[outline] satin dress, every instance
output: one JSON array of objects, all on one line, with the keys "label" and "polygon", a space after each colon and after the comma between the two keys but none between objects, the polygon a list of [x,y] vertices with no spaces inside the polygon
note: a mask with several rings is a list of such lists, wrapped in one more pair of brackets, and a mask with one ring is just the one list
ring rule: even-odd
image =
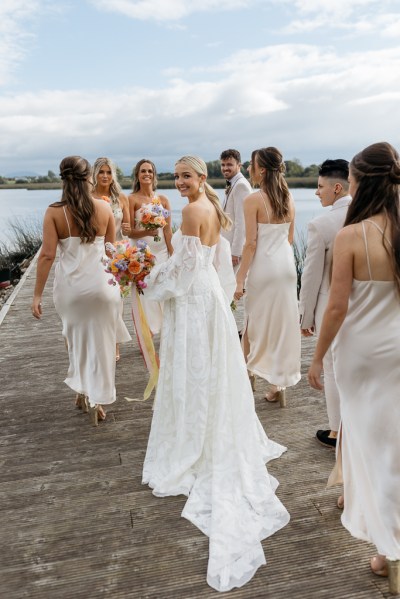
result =
[{"label": "satin dress", "polygon": [[[244,297],[245,323],[250,349],[247,360],[248,371],[266,379],[269,383],[282,387],[294,386],[300,379],[301,338],[297,294],[297,276],[292,248],[288,240],[290,223],[258,223],[256,251],[251,264],[246,282],[246,293]],[[264,201],[268,222],[270,218],[267,206]]]},{"label": "satin dress", "polygon": [[59,240],[60,256],[55,268],[53,291],[53,298],[56,310],[62,321],[62,334],[66,341],[69,357],[69,368],[65,383],[75,392],[87,395],[91,406],[97,404],[108,405],[116,400],[115,381],[115,361],[118,323],[120,316],[120,295],[119,288],[108,284],[109,276],[104,270],[102,259],[105,255],[104,236],[96,237],[92,243],[82,243],[79,237],[72,237],[65,207],[64,212],[68,226],[69,237]]},{"label": "satin dress", "polygon": [[[370,264],[365,223],[362,222],[369,276],[369,280],[353,280],[347,315],[332,345],[335,373],[341,401],[342,431],[340,448],[345,504],[341,522],[354,537],[368,541],[376,546],[378,553],[396,560],[400,559],[400,437],[399,433],[400,413],[400,300],[394,281],[374,280]],[[365,221],[378,228],[374,221]]]}]

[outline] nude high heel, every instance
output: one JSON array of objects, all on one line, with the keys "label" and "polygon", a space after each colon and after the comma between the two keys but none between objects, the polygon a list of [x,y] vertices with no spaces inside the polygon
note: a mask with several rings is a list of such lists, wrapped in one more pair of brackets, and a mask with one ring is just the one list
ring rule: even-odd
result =
[{"label": "nude high heel", "polygon": [[75,404],[77,408],[82,410],[83,413],[88,413],[87,396],[84,394],[77,393],[76,396]]},{"label": "nude high heel", "polygon": [[281,408],[285,408],[286,406],[286,390],[285,388],[281,388],[278,392],[278,398],[280,405]]},{"label": "nude high heel", "polygon": [[400,594],[400,560],[392,560],[387,558],[387,564],[389,583],[389,593],[397,595]]},{"label": "nude high heel", "polygon": [[99,414],[98,407],[97,405],[93,406],[94,407],[90,406],[89,409],[89,414],[91,425],[97,427],[98,425]]},{"label": "nude high heel", "polygon": [[278,402],[280,403],[280,407],[282,408],[286,407],[286,388],[282,387],[277,387],[276,391],[274,392],[270,391],[269,390],[265,396],[266,401],[272,403]]},{"label": "nude high heel", "polygon": [[371,558],[370,565],[372,572],[377,575],[384,577],[388,577],[389,587],[389,593],[391,594],[398,595],[400,592],[400,560],[392,560],[383,556],[378,554]]},{"label": "nude high heel", "polygon": [[251,386],[253,392],[255,391],[255,387],[256,379],[255,374],[248,372],[248,375]]}]

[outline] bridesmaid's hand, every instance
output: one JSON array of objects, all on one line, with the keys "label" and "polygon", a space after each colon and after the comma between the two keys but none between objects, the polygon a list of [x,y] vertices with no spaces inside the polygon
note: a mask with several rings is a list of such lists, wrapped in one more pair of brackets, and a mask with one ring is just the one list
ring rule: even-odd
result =
[{"label": "bridesmaid's hand", "polygon": [[34,297],[31,306],[32,314],[35,318],[40,319],[42,314],[42,309],[41,298],[40,296],[38,297]]},{"label": "bridesmaid's hand", "polygon": [[129,234],[131,230],[130,223],[125,223],[123,222],[121,227],[123,235],[129,235]]},{"label": "bridesmaid's hand", "polygon": [[238,281],[237,286],[234,295],[234,299],[236,300],[240,300],[244,294],[245,293],[245,289],[243,287],[243,283],[239,282]]},{"label": "bridesmaid's hand", "polygon": [[311,387],[317,390],[322,390],[325,388],[321,382],[321,376],[323,368],[322,360],[318,360],[314,359],[311,364],[310,368],[308,372],[308,381]]},{"label": "bridesmaid's hand", "polygon": [[305,337],[309,337],[314,335],[314,327],[310,327],[312,328],[304,329],[300,329],[301,331],[301,335]]}]

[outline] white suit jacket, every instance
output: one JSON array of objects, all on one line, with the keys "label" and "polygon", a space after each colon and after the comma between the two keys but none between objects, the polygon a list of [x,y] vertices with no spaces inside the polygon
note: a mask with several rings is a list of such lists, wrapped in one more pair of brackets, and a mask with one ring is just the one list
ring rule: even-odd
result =
[{"label": "white suit jacket", "polygon": [[304,269],[302,274],[299,306],[300,320],[301,329],[307,329],[314,326],[317,334],[320,327],[329,296],[334,237],[343,226],[346,216],[348,207],[352,197],[348,195],[336,201],[332,206],[330,210],[326,209],[323,214],[317,216],[308,224],[307,248]]},{"label": "white suit jacket", "polygon": [[251,185],[243,175],[240,173],[231,179],[231,188],[227,197],[224,210],[232,220],[232,227],[229,231],[221,230],[222,235],[228,240],[231,246],[231,256],[241,256],[243,247],[245,240],[245,226],[243,206],[243,201],[252,191]]}]

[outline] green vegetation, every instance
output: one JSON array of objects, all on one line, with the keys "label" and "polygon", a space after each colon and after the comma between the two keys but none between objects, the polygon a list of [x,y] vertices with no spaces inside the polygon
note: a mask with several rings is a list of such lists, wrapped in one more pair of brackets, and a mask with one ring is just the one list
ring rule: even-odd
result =
[{"label": "green vegetation", "polygon": [[[61,189],[61,180],[53,171],[49,170],[46,176],[29,176],[22,178],[7,178],[0,175],[0,189],[16,189],[20,188],[29,189]],[[289,187],[293,188],[297,187],[312,188],[316,187],[318,175],[318,165],[314,164],[304,167],[299,160],[295,158],[296,159],[285,161],[286,169],[286,177]],[[217,189],[225,187],[225,181],[220,173],[220,160],[206,162],[208,171],[209,183]],[[174,188],[174,177],[172,172],[162,172],[158,174],[159,186],[161,188],[170,189]],[[117,173],[118,180],[124,190],[132,189],[133,171],[131,176],[126,176],[118,166]],[[242,166],[242,173],[247,177],[248,160]]]},{"label": "green vegetation", "polygon": [[11,280],[19,279],[21,275],[21,264],[25,259],[33,257],[40,248],[42,241],[42,220],[29,217],[26,219],[18,219],[18,222],[8,221],[8,228],[10,232],[10,239],[8,243],[0,242],[0,269],[9,268],[11,273]]}]

